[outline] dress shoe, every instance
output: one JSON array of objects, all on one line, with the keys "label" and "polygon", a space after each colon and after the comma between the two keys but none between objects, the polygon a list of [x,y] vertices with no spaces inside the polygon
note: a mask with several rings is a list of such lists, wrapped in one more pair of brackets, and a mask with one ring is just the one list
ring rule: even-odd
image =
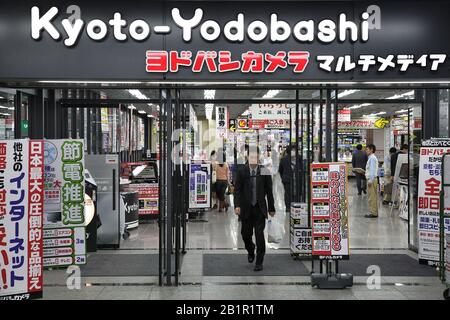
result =
[{"label": "dress shoe", "polygon": [[255,254],[248,254],[248,261],[249,263],[253,263],[253,262],[255,258]]},{"label": "dress shoe", "polygon": [[365,217],[368,218],[378,218],[378,216],[376,215],[370,214],[366,214]]},{"label": "dress shoe", "polygon": [[362,191],[364,192],[362,193],[367,194],[367,191],[365,190]]},{"label": "dress shoe", "polygon": [[258,272],[256,271],[262,271],[263,269],[263,265],[255,265],[254,270],[254,271]]}]

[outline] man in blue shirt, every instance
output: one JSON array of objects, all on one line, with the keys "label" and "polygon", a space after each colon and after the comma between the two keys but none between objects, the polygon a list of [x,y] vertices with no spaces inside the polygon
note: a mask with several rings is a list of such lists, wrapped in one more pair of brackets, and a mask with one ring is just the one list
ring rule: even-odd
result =
[{"label": "man in blue shirt", "polygon": [[378,218],[378,178],[377,180],[378,172],[378,160],[375,155],[376,149],[375,145],[369,144],[366,148],[366,152],[368,156],[368,160],[366,166],[365,175],[366,173],[367,186],[368,196],[369,214],[365,215],[365,217],[370,218]]}]

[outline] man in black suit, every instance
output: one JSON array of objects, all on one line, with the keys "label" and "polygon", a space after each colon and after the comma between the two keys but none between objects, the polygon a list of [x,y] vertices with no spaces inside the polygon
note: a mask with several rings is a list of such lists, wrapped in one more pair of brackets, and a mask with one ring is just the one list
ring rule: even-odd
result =
[{"label": "man in black suit", "polygon": [[275,214],[274,201],[272,189],[272,181],[271,176],[268,172],[264,172],[264,168],[258,164],[259,154],[259,149],[255,147],[250,147],[248,151],[248,162],[244,165],[239,166],[236,177],[234,198],[235,212],[242,224],[241,229],[241,234],[245,243],[245,247],[248,252],[248,260],[251,264],[255,259],[255,245],[252,239],[253,233],[253,229],[255,230],[256,246],[256,261],[254,271],[261,271],[263,268],[263,263],[265,251],[265,240],[264,236],[265,222],[269,213],[272,218]]}]

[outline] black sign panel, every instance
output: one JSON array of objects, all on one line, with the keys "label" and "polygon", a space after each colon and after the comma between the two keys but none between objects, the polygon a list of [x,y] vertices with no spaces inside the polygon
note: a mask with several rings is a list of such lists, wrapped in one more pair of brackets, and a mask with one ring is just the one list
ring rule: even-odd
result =
[{"label": "black sign panel", "polygon": [[[446,80],[450,80],[450,44],[448,37],[450,22],[450,3],[446,1],[289,1],[285,2],[235,1],[164,2],[131,0],[127,1],[52,0],[23,0],[19,1],[3,1],[0,5],[0,81],[45,80],[138,81],[154,80],[200,81],[315,81]],[[179,19],[185,20],[183,29]]]}]

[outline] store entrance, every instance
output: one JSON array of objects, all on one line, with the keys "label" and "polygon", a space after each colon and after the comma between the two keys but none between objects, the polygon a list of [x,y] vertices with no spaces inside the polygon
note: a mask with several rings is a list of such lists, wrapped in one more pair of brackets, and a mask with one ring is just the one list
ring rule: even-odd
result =
[{"label": "store entrance", "polygon": [[[349,211],[351,230],[352,247],[358,249],[394,249],[417,248],[417,217],[416,213],[417,203],[417,188],[419,151],[421,138],[422,104],[405,101],[396,103],[390,102],[395,99],[412,99],[415,91],[407,90],[363,90],[351,95],[352,101],[338,104],[337,131],[337,144],[338,160],[347,163],[349,175]],[[361,161],[361,154],[365,152],[366,147],[372,144],[377,148],[375,154],[378,160],[378,167],[376,200],[378,213],[378,218],[368,218],[364,217],[371,211],[366,190],[367,182],[361,173],[361,169],[365,170],[364,165]],[[376,94],[377,99],[366,98]]]},{"label": "store entrance", "polygon": [[[282,233],[276,241],[268,241],[268,226],[265,231],[267,272],[261,275],[284,276],[309,275],[311,264],[308,256],[293,252],[290,211],[292,203],[310,203],[310,164],[316,162],[347,162],[349,176],[350,249],[378,250],[414,248],[416,244],[415,205],[417,146],[421,138],[421,105],[408,90],[349,90],[321,89],[307,90],[277,89],[235,89],[203,88],[160,90],[115,89],[100,90],[106,96],[87,99],[72,99],[66,96],[60,101],[62,108],[61,121],[69,124],[62,131],[64,137],[86,139],[87,155],[94,163],[112,161],[111,155],[117,157],[118,196],[138,191],[138,209],[153,205],[152,194],[140,197],[140,190],[130,190],[137,185],[153,184],[157,188],[156,199],[158,213],[154,219],[138,215],[138,228],[132,228],[119,240],[120,246],[111,246],[127,260],[146,270],[144,274],[159,279],[159,284],[174,284],[194,282],[203,277],[242,277],[255,275],[246,260],[246,252],[241,233],[241,225],[234,213],[234,186],[237,166],[245,163],[247,145],[259,146],[260,152],[259,162],[266,169],[272,180],[277,224],[281,226]],[[378,219],[369,220],[363,217],[367,210],[367,196],[357,195],[351,162],[351,155],[358,143],[364,146],[371,143],[377,145],[379,164],[383,163],[390,146],[410,145],[407,156],[399,156],[400,171],[395,177],[393,203],[384,205],[379,199],[380,215]],[[280,162],[289,155],[297,165],[288,185],[280,172]],[[105,257],[112,252],[108,246],[102,246],[92,257],[98,256],[102,265],[117,266]],[[217,182],[217,168],[228,167],[225,178],[227,186],[219,188]],[[383,171],[380,166],[378,197],[384,192]],[[214,166],[216,171],[215,183],[212,182]],[[148,255],[144,261],[138,254]],[[100,210],[101,214],[107,214],[108,210]]]},{"label": "store entrance", "polygon": [[[61,138],[83,139],[86,151],[85,167],[95,189],[92,197],[96,205],[96,214],[95,225],[87,227],[93,244],[88,250],[87,264],[81,267],[81,271],[86,281],[92,277],[144,277],[149,281],[161,284],[172,281],[172,276],[180,272],[167,257],[168,252],[165,239],[174,227],[167,228],[167,211],[164,200],[167,199],[167,164],[160,152],[166,152],[167,144],[165,143],[166,125],[164,111],[169,109],[159,94],[152,95],[143,102],[141,98],[121,99],[108,99],[100,93],[90,98],[65,95],[59,102],[61,107],[60,118],[63,125],[60,132]],[[120,94],[118,90],[114,90],[113,94]]]}]

